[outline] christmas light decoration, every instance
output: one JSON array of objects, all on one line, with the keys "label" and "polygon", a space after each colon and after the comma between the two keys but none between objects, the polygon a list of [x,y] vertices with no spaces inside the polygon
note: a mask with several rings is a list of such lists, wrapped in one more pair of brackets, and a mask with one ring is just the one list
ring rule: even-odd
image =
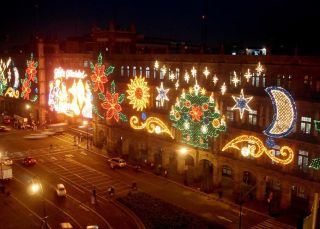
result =
[{"label": "christmas light decoration", "polygon": [[184,79],[188,84],[189,82],[190,77],[187,71],[186,72],[184,76]]},{"label": "christmas light decoration", "polygon": [[5,91],[5,96],[12,98],[19,98],[20,92],[19,94],[19,90],[16,90],[12,87],[8,87],[6,93]]},{"label": "christmas light decoration", "polygon": [[214,74],[212,81],[213,79],[214,87],[218,81],[218,77],[215,75]]},{"label": "christmas light decoration", "polygon": [[26,78],[20,81],[22,81],[22,87],[21,96],[24,100],[25,99],[29,100],[29,95],[31,92],[31,88],[30,90],[31,85],[31,81],[30,81]]},{"label": "christmas light decoration", "polygon": [[319,170],[320,168],[320,158],[314,158],[313,160],[312,158],[311,164],[310,162],[309,168],[316,169],[314,170]]},{"label": "christmas light decoration", "polygon": [[197,70],[193,67],[192,66],[191,73],[191,74],[193,77],[194,79],[197,75]]},{"label": "christmas light decoration", "polygon": [[314,120],[315,127],[316,131],[320,132],[320,121],[318,120]]},{"label": "christmas light decoration", "polygon": [[169,74],[169,80],[173,81],[174,79],[175,81],[175,77],[176,78],[174,73],[170,73],[172,74]]},{"label": "christmas light decoration", "polygon": [[235,87],[237,87],[237,85],[240,81],[238,77],[237,76],[236,72],[234,70],[234,75],[232,79],[233,84],[234,82]]},{"label": "christmas light decoration", "polygon": [[249,81],[252,76],[251,71],[250,73],[250,69],[248,69],[248,70],[244,75],[244,76],[247,80],[248,83]]},{"label": "christmas light decoration", "polygon": [[205,75],[206,79],[207,79],[207,78],[210,73],[210,72],[206,66],[205,69],[203,73]]},{"label": "christmas light decoration", "polygon": [[155,134],[165,133],[169,135],[173,140],[174,138],[171,132],[168,128],[160,119],[155,117],[151,117],[147,118],[145,122],[139,124],[139,120],[137,116],[132,116],[130,119],[130,125],[133,129],[140,130],[145,129],[150,133],[157,133]]},{"label": "christmas light decoration", "polygon": [[254,97],[247,97],[247,98],[244,96],[243,89],[241,89],[241,92],[239,97],[233,96],[232,97],[236,104],[232,107],[232,110],[237,110],[237,108],[240,112],[240,119],[244,118],[243,117],[243,114],[245,110],[249,111],[250,112],[252,111],[248,104],[252,99]]},{"label": "christmas light decoration", "polygon": [[94,65],[91,61],[90,64],[91,71],[94,73],[91,75],[91,79],[94,85],[94,89],[93,87],[94,92],[97,92],[99,89],[99,92],[104,93],[104,84],[108,82],[108,80],[107,76],[113,72],[114,68],[113,66],[109,66],[106,70],[102,59],[102,55],[101,52],[98,56],[98,59],[96,64]]},{"label": "christmas light decoration", "polygon": [[222,86],[221,87],[221,94],[224,95],[227,89],[225,82],[224,82]]},{"label": "christmas light decoration", "polygon": [[120,104],[124,101],[125,95],[123,94],[119,94],[115,92],[115,83],[116,82],[112,81],[111,86],[111,93],[108,91],[106,91],[106,93],[105,97],[99,98],[104,102],[102,103],[101,104],[102,108],[106,110],[106,114],[105,117],[108,121],[109,120],[113,118],[118,122],[120,118],[120,120],[125,122],[127,121],[127,117],[121,112],[122,110],[122,108]]},{"label": "christmas light decoration", "polygon": [[175,89],[177,90],[178,89],[180,85],[179,84],[179,80],[177,80],[175,84]]},{"label": "christmas light decoration", "polygon": [[0,59],[0,96],[3,96],[4,93],[8,85],[8,84],[6,76],[6,72],[11,62],[11,58],[10,58],[6,61],[2,61],[4,60]]},{"label": "christmas light decoration", "polygon": [[181,131],[182,135],[182,142],[194,146],[201,148],[208,149],[208,137],[217,137],[219,133],[226,130],[224,118],[217,109],[212,93],[211,96],[199,95],[199,84],[197,88],[197,81],[195,87],[191,88],[187,94],[183,89],[181,96],[177,100],[176,104],[172,108],[170,112],[170,119],[173,123],[174,127]]},{"label": "christmas light decoration", "polygon": [[261,62],[258,62],[258,64],[255,70],[256,70],[257,74],[257,76],[260,76],[261,74],[264,70],[263,66],[259,63]]},{"label": "christmas light decoration", "polygon": [[265,90],[271,98],[274,113],[273,115],[273,119],[271,123],[267,129],[262,132],[269,137],[276,138],[280,138],[286,136],[291,133],[294,127],[296,120],[297,114],[295,102],[289,92],[284,89],[285,88],[279,87],[274,86],[272,87],[267,87]]},{"label": "christmas light decoration", "polygon": [[165,65],[163,65],[163,68],[162,66],[161,71],[164,77],[166,74],[167,70]]},{"label": "christmas light decoration", "polygon": [[280,155],[281,157],[272,155],[273,149],[268,150],[260,139],[254,136],[248,135],[241,135],[228,142],[222,149],[222,151],[226,151],[226,150],[231,148],[239,150],[243,154],[247,154],[249,150],[250,155],[255,158],[258,158],[264,154],[265,154],[273,161],[281,164],[286,165],[292,162],[294,158],[294,153],[292,149],[288,146],[282,146],[280,149]]},{"label": "christmas light decoration", "polygon": [[156,87],[156,88],[158,92],[158,96],[156,98],[157,101],[160,101],[161,106],[165,105],[164,104],[165,99],[167,101],[169,101],[169,99],[167,95],[167,94],[170,89],[164,89],[163,84],[163,83],[162,81],[160,87]]},{"label": "christmas light decoration", "polygon": [[137,111],[141,111],[146,108],[146,107],[149,102],[149,98],[150,96],[149,91],[149,87],[147,86],[147,82],[140,76],[141,77],[136,77],[133,79],[131,79],[131,83],[129,84],[128,85],[128,91],[127,89],[128,96],[127,98],[131,101],[128,103],[133,105],[133,109],[136,109]]},{"label": "christmas light decoration", "polygon": [[154,67],[157,71],[159,68],[159,64],[157,60],[156,59],[154,66]]},{"label": "christmas light decoration", "polygon": [[[37,72],[38,62],[35,62],[33,59],[33,55],[31,52],[31,55],[30,60],[27,60],[27,67],[25,73],[25,79],[21,79],[21,86],[22,84],[21,95],[20,95],[23,99],[31,100],[29,101],[35,102],[38,98],[38,92],[37,87],[38,89],[38,83]],[[31,99],[29,98],[29,94],[33,92],[33,94],[34,94]]]}]

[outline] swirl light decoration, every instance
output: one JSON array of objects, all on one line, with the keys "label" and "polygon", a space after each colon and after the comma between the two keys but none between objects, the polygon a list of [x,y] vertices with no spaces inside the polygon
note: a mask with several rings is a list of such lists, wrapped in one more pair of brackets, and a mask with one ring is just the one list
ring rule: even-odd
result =
[{"label": "swirl light decoration", "polygon": [[149,102],[149,96],[150,98],[149,89],[147,83],[141,75],[140,77],[136,77],[133,79],[131,79],[131,83],[129,84],[128,85],[128,91],[127,89],[128,96],[127,98],[131,101],[128,103],[133,105],[133,109],[136,109],[137,111],[141,111],[146,108],[146,107]]},{"label": "swirl light decoration", "polygon": [[[281,164],[286,165],[292,162],[294,158],[294,153],[292,149],[288,146],[282,146],[280,149],[280,154],[281,158],[272,154],[273,149],[267,149],[264,145],[262,141],[258,138],[254,136],[248,135],[242,135],[235,138],[226,144],[222,149],[222,151],[226,151],[226,150],[231,148],[236,149],[242,152],[243,153],[248,151],[248,155],[250,155],[256,158],[258,158],[264,154],[264,153],[273,161]],[[247,146],[243,146],[243,142],[248,144]]]},{"label": "swirl light decoration", "polygon": [[139,124],[139,120],[137,116],[132,116],[130,119],[130,125],[133,129],[140,130],[145,129],[150,133],[157,133],[155,134],[165,133],[169,135],[173,140],[174,138],[171,132],[167,126],[158,118],[154,117],[150,117],[146,119],[146,121]]}]

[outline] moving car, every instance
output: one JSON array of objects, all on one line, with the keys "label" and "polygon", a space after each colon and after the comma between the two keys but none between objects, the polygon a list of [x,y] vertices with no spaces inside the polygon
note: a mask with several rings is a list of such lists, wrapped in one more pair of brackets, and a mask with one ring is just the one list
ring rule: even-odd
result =
[{"label": "moving car", "polygon": [[3,120],[3,123],[6,124],[10,124],[11,123],[11,119],[13,119],[9,116],[5,116]]},{"label": "moving car", "polygon": [[35,159],[31,157],[27,157],[25,158],[24,158],[22,163],[27,166],[31,166],[36,164],[36,159]]},{"label": "moving car", "polygon": [[110,162],[110,166],[112,169],[117,167],[120,168],[126,167],[126,161],[124,159],[120,158],[112,158],[108,161]]},{"label": "moving car", "polygon": [[56,192],[57,196],[61,197],[65,197],[66,195],[66,190],[64,185],[62,184],[57,184],[56,188]]},{"label": "moving car", "polygon": [[71,229],[74,227],[70,224],[72,223],[66,222],[62,222],[64,223],[60,223],[59,227],[60,225],[60,229]]},{"label": "moving car", "polygon": [[86,226],[86,229],[98,229],[100,228],[96,225],[90,225]]}]

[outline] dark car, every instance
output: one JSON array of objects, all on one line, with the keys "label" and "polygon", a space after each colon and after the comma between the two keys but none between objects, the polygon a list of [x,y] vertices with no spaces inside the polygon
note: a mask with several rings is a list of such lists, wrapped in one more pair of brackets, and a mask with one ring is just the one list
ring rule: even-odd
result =
[{"label": "dark car", "polygon": [[9,116],[5,116],[3,120],[3,123],[6,124],[10,124],[11,123],[11,119],[13,119]]},{"label": "dark car", "polygon": [[0,126],[0,132],[6,132],[10,130],[11,129],[5,126]]},{"label": "dark car", "polygon": [[28,157],[24,158],[24,159],[22,163],[27,166],[31,166],[36,164],[36,159],[35,159],[31,157]]}]

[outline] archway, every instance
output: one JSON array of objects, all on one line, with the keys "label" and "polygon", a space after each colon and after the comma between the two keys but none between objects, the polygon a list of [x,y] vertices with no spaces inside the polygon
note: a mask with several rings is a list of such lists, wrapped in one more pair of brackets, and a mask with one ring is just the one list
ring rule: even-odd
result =
[{"label": "archway", "polygon": [[265,196],[267,200],[268,206],[268,210],[270,215],[274,215],[274,216],[278,215],[280,210],[281,196],[281,183],[279,179],[269,177],[268,175],[266,178],[266,183]]},{"label": "archway", "polygon": [[211,161],[205,159],[201,159],[199,163],[199,172],[200,190],[205,192],[208,193],[212,193],[213,191],[213,165]]},{"label": "archway", "polygon": [[185,164],[184,181],[185,185],[187,185],[193,183],[195,179],[195,174],[196,172],[194,166],[195,165],[194,158],[190,155],[186,154],[188,155],[185,155]]},{"label": "archway", "polygon": [[304,217],[308,215],[310,213],[308,212],[309,206],[309,190],[305,187],[301,185],[293,185],[291,189],[291,210],[296,214],[298,214]]},{"label": "archway", "polygon": [[251,199],[255,198],[256,192],[255,193],[256,187],[256,178],[254,174],[250,171],[246,170],[248,171],[243,171],[242,176],[242,181],[240,187],[240,192],[246,196],[248,196],[250,200]]}]

